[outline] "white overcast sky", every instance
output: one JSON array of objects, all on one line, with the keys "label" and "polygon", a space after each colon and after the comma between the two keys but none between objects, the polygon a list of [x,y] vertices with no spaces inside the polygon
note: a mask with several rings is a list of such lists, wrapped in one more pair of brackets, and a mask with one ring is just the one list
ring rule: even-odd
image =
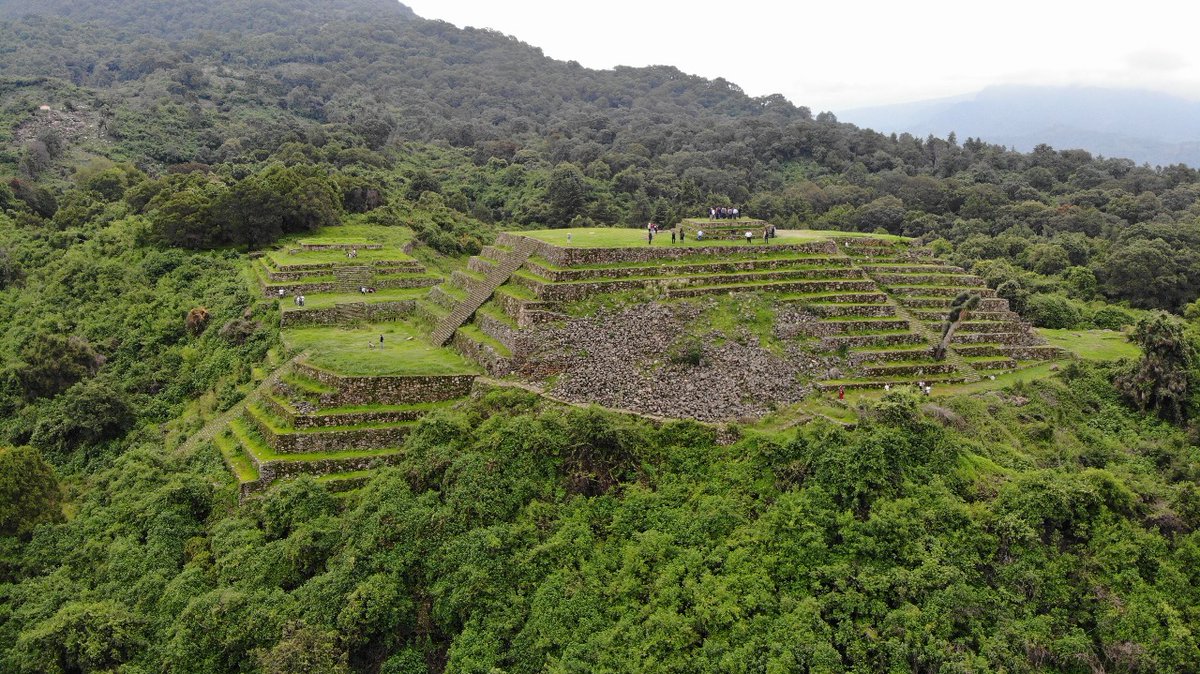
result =
[{"label": "white overcast sky", "polygon": [[466,26],[495,29],[541,49],[551,58],[577,61],[589,68],[666,64],[706,78],[724,77],[754,96],[780,93],[797,105],[807,105],[816,112],[966,94],[992,84],[1073,84],[1149,88],[1200,100],[1200,4],[1190,0],[1089,1],[1013,0],[982,2],[978,0],[823,0],[812,2],[750,0],[675,2],[620,0],[585,2],[526,0],[403,0],[420,16]]}]

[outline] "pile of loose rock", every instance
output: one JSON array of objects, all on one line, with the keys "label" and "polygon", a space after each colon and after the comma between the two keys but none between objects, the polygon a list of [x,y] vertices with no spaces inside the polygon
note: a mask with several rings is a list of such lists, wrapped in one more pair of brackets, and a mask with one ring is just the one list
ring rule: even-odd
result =
[{"label": "pile of loose rock", "polygon": [[810,391],[812,377],[824,374],[833,363],[828,356],[813,356],[792,345],[783,356],[767,348],[750,333],[726,334],[698,329],[695,322],[707,308],[701,303],[646,303],[561,324],[544,324],[524,336],[525,357],[517,365],[517,373],[535,380],[558,374],[551,392],[563,398],[668,417],[712,421],[761,417],[773,408],[799,401]]}]

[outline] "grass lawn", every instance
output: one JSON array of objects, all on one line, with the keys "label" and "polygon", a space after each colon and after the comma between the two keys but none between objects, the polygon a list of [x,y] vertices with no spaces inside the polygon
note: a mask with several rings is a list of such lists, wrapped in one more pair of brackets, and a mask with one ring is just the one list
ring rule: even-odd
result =
[{"label": "grass lawn", "polygon": [[[310,351],[309,362],[314,366],[348,376],[397,376],[474,374],[478,372],[478,367],[452,349],[435,346],[426,341],[422,333],[409,324],[397,322],[369,325],[357,328],[329,327],[325,326],[288,329],[282,332],[284,343],[290,349]],[[384,336],[383,346],[379,341],[380,335]]]},{"label": "grass lawn", "polygon": [[360,293],[318,293],[305,296],[305,307],[300,307],[288,302],[283,303],[283,311],[300,311],[304,309],[313,309],[328,308],[340,303],[354,303],[358,302],[371,303],[406,300],[416,300],[424,298],[429,293],[429,288],[397,288],[395,289],[380,289],[373,293],[364,295]]},{"label": "grass lawn", "polygon": [[[615,248],[648,246],[645,228],[569,228],[512,232],[513,234],[527,236],[561,247],[588,248]],[[900,241],[905,239],[891,235],[877,235],[849,232],[806,230],[785,230],[779,229],[776,237],[766,244],[762,243],[761,232],[757,232],[752,244],[737,240],[706,240],[701,243],[689,238],[686,244],[674,244],[678,247],[707,246],[725,246],[747,248],[802,243],[843,237],[876,238]],[[669,233],[663,232],[655,237],[654,246],[671,246]],[[572,238],[568,244],[568,234]]]},{"label": "grass lawn", "polygon": [[1138,358],[1142,354],[1137,346],[1127,341],[1125,333],[1109,330],[1088,330],[1046,329],[1040,328],[1036,331],[1046,338],[1050,344],[1063,348],[1085,359],[1092,360],[1114,360],[1122,358]]},{"label": "grass lawn", "polygon": [[[286,251],[295,244],[289,244],[289,248],[272,251],[267,254],[277,268],[289,265],[314,264],[332,263],[336,265],[357,265],[376,261],[401,262],[409,262],[415,259],[396,248],[386,248],[377,250],[359,249],[357,257],[353,259],[348,258],[345,251],[341,250],[311,251],[300,250],[294,254]],[[355,243],[367,243],[364,241]]]},{"label": "grass lawn", "polygon": [[[413,239],[413,231],[406,227],[394,227],[363,224],[357,221],[362,217],[351,216],[346,223],[338,226],[321,228],[317,231],[283,239],[284,246],[297,246],[301,243],[322,243],[326,244],[349,243],[378,243],[398,251],[401,246]],[[360,255],[366,251],[360,251]]]}]

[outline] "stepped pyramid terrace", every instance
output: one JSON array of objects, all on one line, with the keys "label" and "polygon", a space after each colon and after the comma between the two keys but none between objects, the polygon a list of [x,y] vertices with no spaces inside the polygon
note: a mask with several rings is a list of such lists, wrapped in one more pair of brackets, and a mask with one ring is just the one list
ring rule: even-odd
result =
[{"label": "stepped pyramid terrace", "polygon": [[[1062,348],[1051,346],[981,280],[903,238],[805,230],[778,230],[772,239],[761,238],[766,222],[744,220],[717,223],[730,230],[725,237],[708,221],[684,221],[676,231],[687,237],[672,244],[669,229],[648,243],[645,229],[597,228],[506,232],[463,265],[431,254],[419,260],[406,228],[344,226],[286,243],[251,260],[261,295],[278,301],[285,346],[297,356],[243,405],[214,439],[247,494],[282,477],[308,473],[349,489],[374,468],[402,458],[404,437],[419,419],[489,386],[521,386],[563,404],[595,404],[655,418],[751,423],[781,409],[803,409],[809,401],[920,383],[936,388],[969,385],[1068,356]],[[945,359],[933,357],[951,301],[964,291],[982,298],[953,336]],[[747,243],[744,231],[760,232]]]}]

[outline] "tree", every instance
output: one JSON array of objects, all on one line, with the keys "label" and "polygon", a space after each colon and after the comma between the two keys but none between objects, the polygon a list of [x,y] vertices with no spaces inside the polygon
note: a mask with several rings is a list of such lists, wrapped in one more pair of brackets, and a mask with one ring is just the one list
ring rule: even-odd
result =
[{"label": "tree", "polygon": [[130,660],[145,644],[142,634],[143,622],[120,603],[109,601],[91,603],[79,602],[67,603],[53,616],[20,635],[16,645],[16,660],[22,672],[56,674],[115,671],[120,665]]},{"label": "tree", "polygon": [[557,165],[551,175],[547,189],[547,198],[550,208],[551,224],[555,226],[566,226],[576,215],[581,215],[587,200],[587,187],[584,176],[578,167],[568,162],[564,162]]},{"label": "tree", "polygon": [[0,448],[0,536],[28,537],[36,526],[44,522],[55,522],[61,519],[59,483],[52,468],[43,459],[36,449],[28,447]]},{"label": "tree", "polygon": [[264,674],[289,674],[293,673],[318,674],[350,674],[346,654],[338,647],[337,632],[322,630],[297,621],[284,626],[283,638],[270,649],[256,651],[257,661]]},{"label": "tree", "polygon": [[123,392],[100,380],[90,380],[76,384],[48,404],[42,411],[34,425],[30,443],[47,453],[65,455],[69,452],[83,450],[119,437],[132,426],[135,416],[131,402]]},{"label": "tree", "polygon": [[1181,321],[1161,311],[1139,320],[1130,339],[1142,349],[1143,356],[1132,368],[1116,378],[1115,385],[1122,394],[1142,411],[1153,410],[1163,418],[1179,424],[1189,417],[1193,403],[1191,399],[1196,386],[1195,378],[1196,352]]},{"label": "tree", "polygon": [[78,336],[65,336],[60,334],[39,332],[21,350],[22,365],[18,366],[16,374],[27,399],[53,396],[86,377],[93,375],[105,361],[104,357],[96,352],[87,340]]},{"label": "tree", "polygon": [[981,295],[973,293],[962,292],[953,300],[943,327],[942,337],[935,349],[933,355],[936,360],[944,360],[949,344],[958,328],[969,318],[970,312],[977,308],[981,301]]}]

